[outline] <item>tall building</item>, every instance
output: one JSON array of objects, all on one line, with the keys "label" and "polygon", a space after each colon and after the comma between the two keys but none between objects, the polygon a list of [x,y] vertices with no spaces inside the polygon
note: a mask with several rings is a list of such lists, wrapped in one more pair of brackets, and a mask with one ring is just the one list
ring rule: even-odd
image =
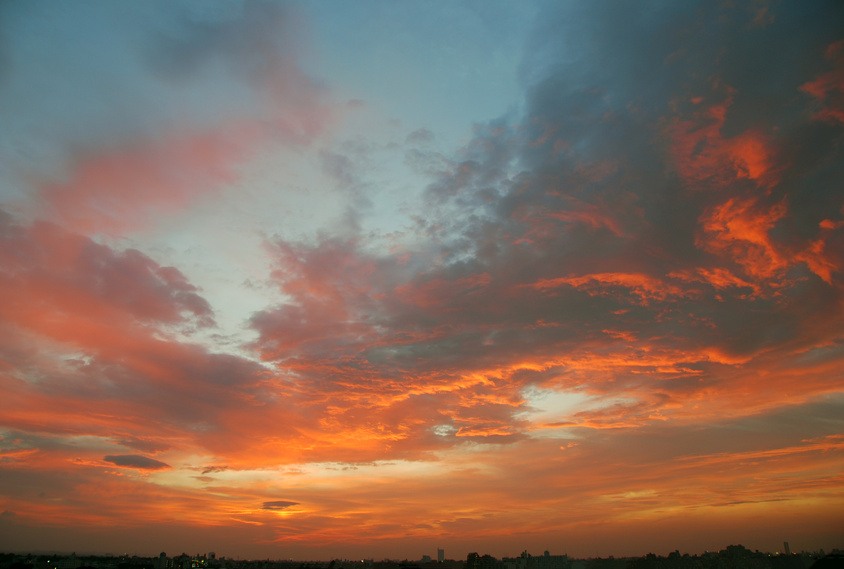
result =
[{"label": "tall building", "polygon": [[443,563],[444,561],[444,549],[438,547],[437,552],[437,559],[438,563]]}]

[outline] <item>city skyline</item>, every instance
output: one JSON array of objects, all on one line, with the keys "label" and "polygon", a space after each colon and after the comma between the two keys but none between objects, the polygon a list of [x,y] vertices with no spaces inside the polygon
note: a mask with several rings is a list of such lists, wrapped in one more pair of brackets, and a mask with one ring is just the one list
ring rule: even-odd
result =
[{"label": "city skyline", "polygon": [[833,549],[844,539],[844,23],[844,3],[830,0],[542,1],[487,0],[396,2],[150,0],[143,2],[15,0],[0,3],[0,550],[218,551],[245,558],[395,558],[410,552],[558,552],[581,558],[717,550],[735,542],[760,551]]},{"label": "city skyline", "polygon": [[[468,551],[459,556],[439,559],[441,548],[437,548],[438,560],[424,553],[416,557],[408,556],[381,559],[375,558],[337,557],[313,559],[274,558],[260,559],[247,559],[227,556],[213,551],[190,554],[185,552],[169,555],[165,552],[154,554],[95,552],[82,551],[62,552],[53,550],[33,551],[0,551],[0,557],[50,557],[50,562],[60,569],[76,569],[68,566],[68,560],[74,560],[73,564],[79,566],[83,559],[99,558],[103,559],[134,560],[140,564],[144,560],[152,560],[163,566],[156,565],[155,569],[178,568],[180,563],[190,563],[193,568],[229,562],[259,563],[266,561],[281,563],[292,563],[308,562],[326,564],[333,562],[353,563],[410,563],[434,566],[444,564],[452,567],[461,563],[476,563],[483,558],[504,562],[517,562],[525,565],[531,561],[549,566],[566,565],[570,562],[592,560],[613,560],[614,556],[571,557],[564,553],[551,553],[548,549],[534,554],[526,550],[497,557],[475,551]],[[655,554],[651,551],[646,554],[620,557],[620,561],[654,557],[675,559],[681,557],[762,555],[769,557],[801,557],[811,559],[819,559],[826,556],[839,557],[843,555],[840,549],[835,548],[829,552],[821,551],[791,551],[789,543],[784,542],[780,551],[751,550],[740,544],[732,544],[713,551],[689,552],[675,549],[665,554]]]}]

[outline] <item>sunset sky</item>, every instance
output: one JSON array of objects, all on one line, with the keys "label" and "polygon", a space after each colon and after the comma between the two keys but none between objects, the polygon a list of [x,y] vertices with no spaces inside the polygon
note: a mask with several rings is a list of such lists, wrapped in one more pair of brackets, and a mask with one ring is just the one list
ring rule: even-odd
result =
[{"label": "sunset sky", "polygon": [[48,550],[149,555],[210,552],[240,558],[420,558],[441,548],[454,560],[474,551],[499,557],[544,551],[578,557],[718,550],[732,543],[766,551],[844,548],[844,3],[839,1],[389,0],[278,2],[9,0],[0,3],[0,551]]}]

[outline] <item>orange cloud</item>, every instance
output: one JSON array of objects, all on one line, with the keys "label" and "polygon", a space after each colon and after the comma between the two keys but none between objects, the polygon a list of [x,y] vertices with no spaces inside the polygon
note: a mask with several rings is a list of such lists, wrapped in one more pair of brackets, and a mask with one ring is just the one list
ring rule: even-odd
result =
[{"label": "orange cloud", "polygon": [[722,132],[732,100],[732,93],[725,101],[694,112],[690,119],[675,118],[668,130],[672,143],[672,152],[678,173],[690,189],[722,188],[737,180],[750,179],[759,188],[770,189],[779,182],[783,166],[772,143],[761,131],[750,129],[729,138],[723,137]]},{"label": "orange cloud", "polygon": [[738,277],[727,269],[719,267],[707,268],[700,267],[693,271],[674,272],[669,274],[669,277],[691,282],[701,282],[706,283],[718,290],[723,290],[733,288],[746,288],[751,289],[753,295],[760,295],[761,289],[757,284],[751,283]]},{"label": "orange cloud", "polygon": [[642,274],[630,273],[599,273],[574,277],[565,277],[544,279],[525,286],[536,290],[545,291],[555,289],[566,285],[585,291],[591,295],[617,295],[617,287],[620,287],[639,298],[634,303],[645,305],[654,300],[660,301],[687,296],[687,292],[677,286],[664,282],[659,279]]},{"label": "orange cloud", "polygon": [[782,202],[766,205],[756,198],[744,199],[733,197],[704,213],[700,219],[702,231],[697,240],[697,245],[705,250],[722,255],[741,266],[747,275],[755,281],[772,281],[783,278],[784,272],[796,263],[805,262],[807,267],[826,282],[832,284],[832,274],[841,270],[841,261],[828,254],[825,249],[826,239],[822,237],[809,243],[800,251],[778,243],[771,237],[771,233],[779,221],[785,217],[788,211],[786,204]]},{"label": "orange cloud", "polygon": [[715,207],[701,218],[700,222],[704,233],[698,241],[698,246],[714,252],[725,253],[742,266],[748,275],[756,279],[771,279],[780,274],[789,264],[770,236],[770,230],[787,214],[786,204],[780,203],[766,207],[754,199],[731,198]]}]

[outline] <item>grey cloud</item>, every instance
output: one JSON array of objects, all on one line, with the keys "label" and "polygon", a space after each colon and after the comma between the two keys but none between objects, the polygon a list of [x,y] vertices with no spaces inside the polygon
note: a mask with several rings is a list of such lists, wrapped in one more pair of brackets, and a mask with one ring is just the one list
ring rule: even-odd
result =
[{"label": "grey cloud", "polygon": [[[663,352],[684,362],[669,388],[655,385],[658,369],[616,369],[598,376],[565,365],[511,377],[512,385],[474,388],[479,397],[531,385],[584,386],[601,393],[631,389],[659,391],[622,410],[626,415],[644,420],[673,397],[708,388],[725,377],[703,354],[709,349],[748,359],[770,350],[798,350],[820,340],[838,318],[821,307],[838,305],[841,293],[814,276],[776,295],[750,298],[751,288],[682,281],[677,275],[713,267],[741,274],[742,266],[701,246],[701,216],[735,195],[757,198],[763,209],[787,199],[808,239],[817,237],[819,220],[842,205],[832,189],[842,161],[835,159],[842,128],[812,123],[800,85],[816,77],[820,67],[804,68],[797,61],[823,61],[823,50],[838,34],[825,23],[811,39],[798,28],[818,18],[815,10],[790,2],[765,26],[749,29],[753,16],[745,4],[683,3],[598,3],[554,5],[540,27],[523,67],[526,94],[525,115],[516,123],[501,118],[476,127],[471,143],[439,163],[417,149],[405,156],[410,164],[439,173],[428,189],[426,209],[418,213],[418,227],[428,249],[412,250],[407,266],[365,252],[359,243],[326,239],[316,246],[288,244],[309,283],[320,282],[331,292],[320,300],[304,296],[277,310],[258,313],[251,321],[269,358],[302,357],[328,368],[329,361],[355,377],[370,378],[360,370],[371,364],[386,378],[399,371],[445,380],[466,370],[492,368],[505,362],[566,356],[577,360],[617,350],[631,357]],[[727,185],[714,174],[703,189],[689,190],[677,166],[671,125],[690,120],[698,132],[716,120],[698,110],[722,104],[728,117],[714,138],[726,139],[756,128],[770,139],[773,153],[805,144],[817,146],[822,158],[801,157],[793,174],[766,194],[752,180],[738,176]],[[600,273],[641,276],[672,292],[644,301],[629,287],[613,282],[596,288],[563,284],[539,291],[532,283]],[[517,425],[513,418],[520,406],[472,406],[474,426]],[[791,53],[787,63],[767,60],[748,76],[747,41]],[[357,275],[332,260],[352,258],[376,268],[365,289],[356,282]],[[772,230],[772,240],[785,250],[799,245],[789,219]],[[745,91],[752,100],[761,81],[782,87],[767,93],[756,113],[743,111]],[[606,342],[613,330],[636,332],[629,345]],[[349,380],[310,377],[326,390]],[[719,141],[699,140],[691,159]],[[432,422],[443,420],[433,411],[425,417]],[[811,321],[826,322],[814,332]],[[385,380],[383,389],[399,389]]]},{"label": "grey cloud", "polygon": [[338,185],[342,188],[352,186],[356,181],[355,169],[352,161],[345,155],[327,151],[323,151],[319,153],[320,164],[325,172],[337,181]]},{"label": "grey cloud", "polygon": [[183,9],[178,15],[179,26],[174,30],[162,30],[160,41],[149,45],[151,66],[170,80],[180,81],[200,72],[205,65],[215,60],[224,62],[233,75],[259,82],[278,71],[277,67],[292,63],[298,32],[294,24],[295,16],[288,7],[281,3],[251,1],[227,11],[217,6],[205,13]]},{"label": "grey cloud", "polygon": [[103,458],[106,461],[121,467],[133,468],[143,470],[158,470],[171,468],[169,464],[141,455],[108,455]]},{"label": "grey cloud", "polygon": [[266,510],[282,510],[300,504],[297,502],[280,500],[278,501],[270,501],[264,502],[262,508]]},{"label": "grey cloud", "polygon": [[406,143],[411,144],[428,144],[434,141],[435,135],[428,129],[423,128],[414,131],[407,135],[406,139]]},{"label": "grey cloud", "polygon": [[452,165],[450,160],[443,154],[439,152],[425,150],[421,150],[417,148],[410,148],[405,152],[404,159],[405,163],[416,172],[434,178],[451,169]]}]

